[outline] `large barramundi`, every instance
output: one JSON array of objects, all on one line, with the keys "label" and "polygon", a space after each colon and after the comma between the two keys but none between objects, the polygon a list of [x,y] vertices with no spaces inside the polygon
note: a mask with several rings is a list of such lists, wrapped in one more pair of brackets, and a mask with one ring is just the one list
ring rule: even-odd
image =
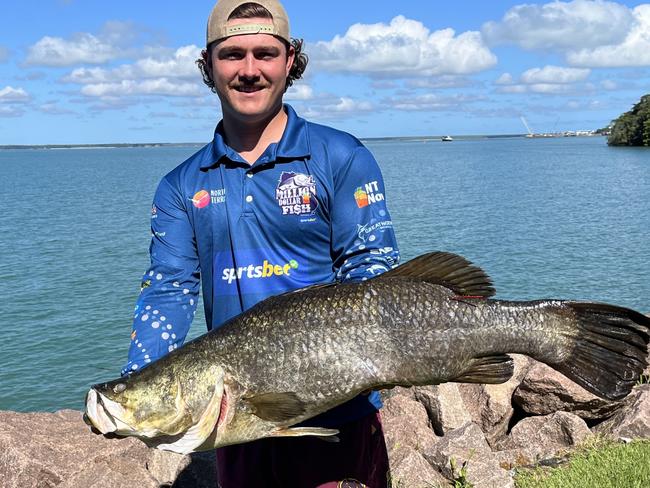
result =
[{"label": "large barramundi", "polygon": [[646,366],[650,319],[633,310],[605,304],[552,300],[521,302],[492,300],[494,290],[485,272],[454,254],[437,252],[424,255],[371,280],[359,283],[319,285],[269,298],[219,328],[200,337],[128,377],[93,386],[86,399],[86,420],[103,434],[138,437],[152,447],[185,453],[268,437],[312,435],[329,436],[338,433],[332,429],[294,426],[302,421],[334,407],[367,390],[394,386],[431,385],[445,382],[500,383],[510,379],[514,363],[505,353],[522,353],[548,364],[599,397],[617,400],[628,394]]}]

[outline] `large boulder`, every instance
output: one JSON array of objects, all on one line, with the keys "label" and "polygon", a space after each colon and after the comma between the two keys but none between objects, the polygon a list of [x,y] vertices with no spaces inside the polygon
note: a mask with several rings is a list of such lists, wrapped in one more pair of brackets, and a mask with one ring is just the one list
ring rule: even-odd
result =
[{"label": "large boulder", "polygon": [[412,447],[406,445],[394,448],[391,452],[390,456],[391,476],[392,486],[396,487],[421,488],[429,488],[448,485],[448,480],[425,459],[421,453]]},{"label": "large boulder", "polygon": [[522,379],[527,373],[534,361],[527,356],[515,354],[510,354],[514,362],[514,370],[512,378],[503,384],[482,385],[476,384],[459,384],[459,390],[464,406],[474,423],[480,426],[489,444],[494,447],[505,435],[514,412],[512,404],[512,395]]},{"label": "large boulder", "polygon": [[475,424],[471,423],[458,429],[451,431],[429,450],[425,454],[425,458],[434,466],[449,480],[463,478],[474,486],[480,487],[503,488],[514,488],[514,482],[508,471],[501,468],[499,461],[490,448],[480,427]]},{"label": "large boulder", "polygon": [[398,448],[406,446],[414,449],[419,452],[423,452],[435,444],[438,439],[431,427],[425,407],[415,399],[411,389],[395,388],[390,397],[384,400],[384,407],[381,412],[383,426],[389,457]]},{"label": "large boulder", "polygon": [[548,415],[558,411],[570,412],[584,419],[602,419],[608,417],[621,406],[622,402],[609,401],[601,398],[589,392],[557,371],[542,363],[535,362],[514,392],[513,402],[529,414],[536,415]]},{"label": "large boulder", "polygon": [[3,488],[23,488],[56,486],[62,488],[157,488],[174,483],[174,488],[216,487],[216,472],[214,456],[186,456],[150,449],[136,439],[110,440],[92,433],[83,421],[81,412],[69,410],[52,413],[30,413],[0,412],[0,478]]},{"label": "large boulder", "polygon": [[472,418],[465,406],[459,388],[461,385],[457,383],[445,383],[440,385],[434,386],[418,387],[414,388],[414,393],[415,397],[425,408],[434,431],[437,435],[442,436],[451,431],[472,422]]},{"label": "large boulder", "polygon": [[625,406],[611,418],[596,426],[594,430],[599,433],[618,439],[650,439],[650,384],[644,384],[634,389],[632,393],[625,399]]},{"label": "large boulder", "polygon": [[515,425],[508,436],[500,444],[500,450],[525,450],[527,456],[542,458],[552,457],[570,448],[574,447],[593,435],[584,420],[573,414],[566,412],[557,412],[548,416],[530,417],[522,420]]}]

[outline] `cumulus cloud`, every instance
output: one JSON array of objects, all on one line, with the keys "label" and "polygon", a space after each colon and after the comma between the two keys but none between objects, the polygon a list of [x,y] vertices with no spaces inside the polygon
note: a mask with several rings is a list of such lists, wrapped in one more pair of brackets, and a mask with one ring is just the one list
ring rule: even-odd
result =
[{"label": "cumulus cloud", "polygon": [[312,99],[314,96],[313,90],[310,85],[300,84],[291,86],[287,91],[284,98],[290,101],[295,100],[293,101],[299,100],[303,101]]},{"label": "cumulus cloud", "polygon": [[392,97],[384,100],[385,105],[393,109],[405,111],[440,111],[447,110],[480,100],[480,98],[475,96],[465,96],[461,95],[451,96],[442,96],[434,94],[424,94],[420,95],[410,95],[399,97]]},{"label": "cumulus cloud", "polygon": [[625,6],[614,2],[599,0],[575,0],[570,2],[557,1],[543,5],[529,4],[519,5],[510,9],[499,22],[489,22],[483,25],[482,34],[489,44],[513,43],[527,49],[559,49],[563,50],[586,49],[622,42],[636,22],[631,10]]},{"label": "cumulus cloud", "polygon": [[133,55],[137,52],[156,50],[149,46],[139,47],[137,51],[131,48],[137,43],[143,44],[143,38],[148,35],[147,29],[137,26],[131,22],[107,21],[97,34],[83,32],[77,33],[66,39],[59,37],[45,36],[28,48],[25,64],[53,67],[61,67],[72,66],[76,64],[87,64],[96,65],[103,64],[121,57]]},{"label": "cumulus cloud", "polygon": [[650,66],[650,4],[644,4],[636,7],[633,11],[635,23],[621,42],[592,48],[587,47],[577,50],[573,50],[567,53],[567,61],[574,66],[599,67],[627,67]]},{"label": "cumulus cloud", "polygon": [[23,107],[30,101],[30,96],[23,88],[15,88],[11,86],[6,86],[0,90],[0,117],[6,118],[11,117],[19,117],[23,115],[24,111]]},{"label": "cumulus cloud", "polygon": [[155,95],[185,97],[194,97],[204,95],[208,92],[203,85],[195,61],[200,55],[201,49],[193,44],[181,47],[166,55],[148,56],[129,64],[124,64],[112,69],[97,67],[87,67],[77,68],[62,78],[63,82],[83,85],[80,92],[87,97],[119,97],[128,96]]},{"label": "cumulus cloud", "polygon": [[0,103],[23,103],[29,101],[30,97],[28,93],[22,88],[14,88],[11,86],[7,86],[0,90]]},{"label": "cumulus cloud", "polygon": [[145,57],[131,64],[125,64],[112,69],[98,68],[76,68],[68,75],[63,78],[65,82],[81,84],[92,84],[118,82],[125,80],[131,80],[163,77],[168,78],[187,78],[198,79],[200,75],[194,61],[200,56],[201,49],[194,45],[189,45],[178,48],[170,56]]},{"label": "cumulus cloud", "polygon": [[533,68],[524,72],[516,82],[511,73],[503,73],[494,83],[499,86],[497,91],[501,93],[506,93],[515,94],[520,93],[559,94],[576,91],[578,86],[585,87],[584,83],[591,73],[590,69],[571,68],[548,65],[541,68]]},{"label": "cumulus cloud", "polygon": [[425,89],[438,89],[459,88],[468,87],[476,84],[476,82],[466,77],[450,75],[441,76],[430,78],[416,78],[407,80],[405,84],[408,88]]},{"label": "cumulus cloud", "polygon": [[118,56],[119,51],[113,46],[88,33],[75,34],[72,39],[68,40],[57,37],[45,36],[28,49],[26,64],[56,67],[63,67],[81,63],[90,64],[102,64],[114,59]]},{"label": "cumulus cloud", "polygon": [[84,95],[94,97],[115,97],[139,95],[155,95],[178,96],[199,96],[204,93],[199,84],[193,83],[171,81],[166,78],[160,78],[156,79],[139,81],[133,80],[124,80],[120,82],[110,83],[99,83],[83,86],[80,92]]},{"label": "cumulus cloud", "polygon": [[589,69],[569,68],[548,65],[542,68],[535,68],[525,71],[521,76],[521,82],[528,84],[561,84],[574,83],[585,80],[589,75],[591,71]]},{"label": "cumulus cloud", "polygon": [[329,42],[321,41],[310,47],[310,55],[316,65],[322,69],[332,71],[362,73],[380,73],[399,76],[455,74],[466,74],[479,72],[490,68],[496,64],[496,57],[484,44],[479,32],[465,32],[457,36],[453,29],[445,29],[432,32],[419,21],[411,20],[400,15],[392,19],[390,24],[381,23],[373,24],[353,24],[344,35],[336,37]]}]

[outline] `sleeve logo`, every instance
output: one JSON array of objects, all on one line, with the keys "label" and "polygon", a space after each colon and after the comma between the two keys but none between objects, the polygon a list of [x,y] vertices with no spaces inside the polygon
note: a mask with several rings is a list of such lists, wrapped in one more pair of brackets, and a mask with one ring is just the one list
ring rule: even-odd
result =
[{"label": "sleeve logo", "polygon": [[357,204],[358,208],[363,208],[380,201],[385,201],[384,194],[379,191],[378,181],[372,181],[372,182],[365,184],[364,187],[359,187],[355,190],[354,195],[355,200]]}]

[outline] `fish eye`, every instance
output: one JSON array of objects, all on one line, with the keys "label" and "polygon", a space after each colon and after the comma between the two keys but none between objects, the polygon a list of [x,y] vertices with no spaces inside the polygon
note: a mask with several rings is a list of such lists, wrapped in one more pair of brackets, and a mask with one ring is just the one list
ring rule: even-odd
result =
[{"label": "fish eye", "polygon": [[126,384],[122,383],[117,383],[113,388],[114,393],[120,393],[126,390]]}]

